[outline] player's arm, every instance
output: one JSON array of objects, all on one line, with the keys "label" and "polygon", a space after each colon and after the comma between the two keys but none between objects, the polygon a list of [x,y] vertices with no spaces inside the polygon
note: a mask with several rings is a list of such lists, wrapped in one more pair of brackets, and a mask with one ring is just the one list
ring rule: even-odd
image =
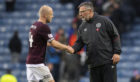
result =
[{"label": "player's arm", "polygon": [[69,53],[73,53],[74,51],[74,49],[72,47],[62,44],[54,39],[53,41],[52,39],[52,41],[48,43],[48,45],[53,46],[55,48],[62,50],[68,51]]},{"label": "player's arm", "polygon": [[47,46],[52,46],[51,43],[47,42]]}]

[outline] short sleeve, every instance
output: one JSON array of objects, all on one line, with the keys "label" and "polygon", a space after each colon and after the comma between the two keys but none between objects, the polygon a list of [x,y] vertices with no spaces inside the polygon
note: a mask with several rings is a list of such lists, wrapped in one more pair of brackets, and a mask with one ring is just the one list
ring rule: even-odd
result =
[{"label": "short sleeve", "polygon": [[46,41],[51,42],[54,38],[49,27],[46,25],[44,25],[40,27],[38,31],[38,32]]}]

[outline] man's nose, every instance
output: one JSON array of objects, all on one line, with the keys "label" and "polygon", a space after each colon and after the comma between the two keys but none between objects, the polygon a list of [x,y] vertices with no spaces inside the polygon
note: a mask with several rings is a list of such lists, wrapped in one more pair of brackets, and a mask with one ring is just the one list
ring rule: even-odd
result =
[{"label": "man's nose", "polygon": [[82,16],[83,15],[79,14],[79,18],[82,18]]},{"label": "man's nose", "polygon": [[81,12],[79,15],[82,16]]}]

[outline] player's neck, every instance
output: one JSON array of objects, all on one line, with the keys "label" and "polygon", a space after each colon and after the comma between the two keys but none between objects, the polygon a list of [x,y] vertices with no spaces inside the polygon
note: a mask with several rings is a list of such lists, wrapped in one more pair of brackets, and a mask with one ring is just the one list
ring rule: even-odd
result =
[{"label": "player's neck", "polygon": [[44,19],[40,18],[39,17],[38,21],[44,23],[42,24],[46,24],[46,21]]}]

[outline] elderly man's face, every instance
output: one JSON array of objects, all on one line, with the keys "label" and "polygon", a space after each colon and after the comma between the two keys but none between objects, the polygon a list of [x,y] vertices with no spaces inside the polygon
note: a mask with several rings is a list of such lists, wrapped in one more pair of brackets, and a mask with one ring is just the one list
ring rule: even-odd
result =
[{"label": "elderly man's face", "polygon": [[81,19],[86,21],[90,19],[90,17],[91,9],[87,9],[85,6],[81,6],[79,9],[79,15]]}]

